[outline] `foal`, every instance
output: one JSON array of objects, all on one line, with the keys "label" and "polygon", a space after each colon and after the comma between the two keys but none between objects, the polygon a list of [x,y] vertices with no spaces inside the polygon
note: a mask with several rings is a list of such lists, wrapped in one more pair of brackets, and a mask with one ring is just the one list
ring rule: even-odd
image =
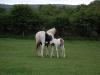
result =
[{"label": "foal", "polygon": [[51,41],[50,42],[51,47],[52,45],[51,57],[52,57],[54,51],[53,46],[55,46],[57,54],[57,58],[59,58],[59,54],[58,51],[59,53],[58,49],[60,48],[60,49],[62,53],[62,55],[65,59],[65,51],[64,44],[64,40],[61,38],[57,38],[59,39],[54,39]]}]

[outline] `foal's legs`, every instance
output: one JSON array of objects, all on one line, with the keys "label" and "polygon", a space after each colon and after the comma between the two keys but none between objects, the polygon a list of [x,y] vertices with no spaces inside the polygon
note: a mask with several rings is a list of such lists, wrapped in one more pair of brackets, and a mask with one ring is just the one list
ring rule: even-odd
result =
[{"label": "foal's legs", "polygon": [[62,52],[62,56],[65,58],[66,57],[65,54],[65,49],[63,44],[61,47]]},{"label": "foal's legs", "polygon": [[54,54],[53,55],[54,49],[52,46],[51,52],[51,56],[49,57],[53,58],[52,57]]},{"label": "foal's legs", "polygon": [[57,58],[59,58],[58,47],[56,44],[56,48]]}]

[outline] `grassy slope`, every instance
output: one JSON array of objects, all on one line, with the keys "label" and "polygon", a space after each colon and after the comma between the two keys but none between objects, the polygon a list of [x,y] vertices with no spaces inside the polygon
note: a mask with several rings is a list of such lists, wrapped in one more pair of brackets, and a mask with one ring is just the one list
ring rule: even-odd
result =
[{"label": "grassy slope", "polygon": [[43,58],[37,57],[35,54],[35,41],[33,40],[28,40],[14,39],[0,38],[0,75],[100,75],[100,41],[67,41],[67,39],[65,43],[66,53],[67,57],[65,58],[60,58],[58,59],[54,57],[54,58],[45,57]]}]

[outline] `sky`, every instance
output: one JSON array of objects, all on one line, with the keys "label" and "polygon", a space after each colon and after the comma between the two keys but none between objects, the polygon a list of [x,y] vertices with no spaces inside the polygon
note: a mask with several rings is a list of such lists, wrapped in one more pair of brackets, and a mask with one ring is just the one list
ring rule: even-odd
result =
[{"label": "sky", "polygon": [[86,5],[95,0],[0,0],[0,4],[11,4],[9,5],[18,4],[64,4],[73,5],[86,4]]}]

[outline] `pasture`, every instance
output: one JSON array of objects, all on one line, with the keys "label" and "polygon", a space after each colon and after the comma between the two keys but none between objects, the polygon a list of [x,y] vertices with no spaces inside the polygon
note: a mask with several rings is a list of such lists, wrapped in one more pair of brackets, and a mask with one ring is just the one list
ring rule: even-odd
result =
[{"label": "pasture", "polygon": [[67,58],[61,58],[57,59],[56,57],[51,58],[47,57],[41,58],[36,56],[35,52],[35,42],[34,40],[16,39],[4,38],[0,38],[0,75],[100,75],[100,41],[86,41],[75,40],[77,41],[67,40],[65,41],[66,57]]}]

